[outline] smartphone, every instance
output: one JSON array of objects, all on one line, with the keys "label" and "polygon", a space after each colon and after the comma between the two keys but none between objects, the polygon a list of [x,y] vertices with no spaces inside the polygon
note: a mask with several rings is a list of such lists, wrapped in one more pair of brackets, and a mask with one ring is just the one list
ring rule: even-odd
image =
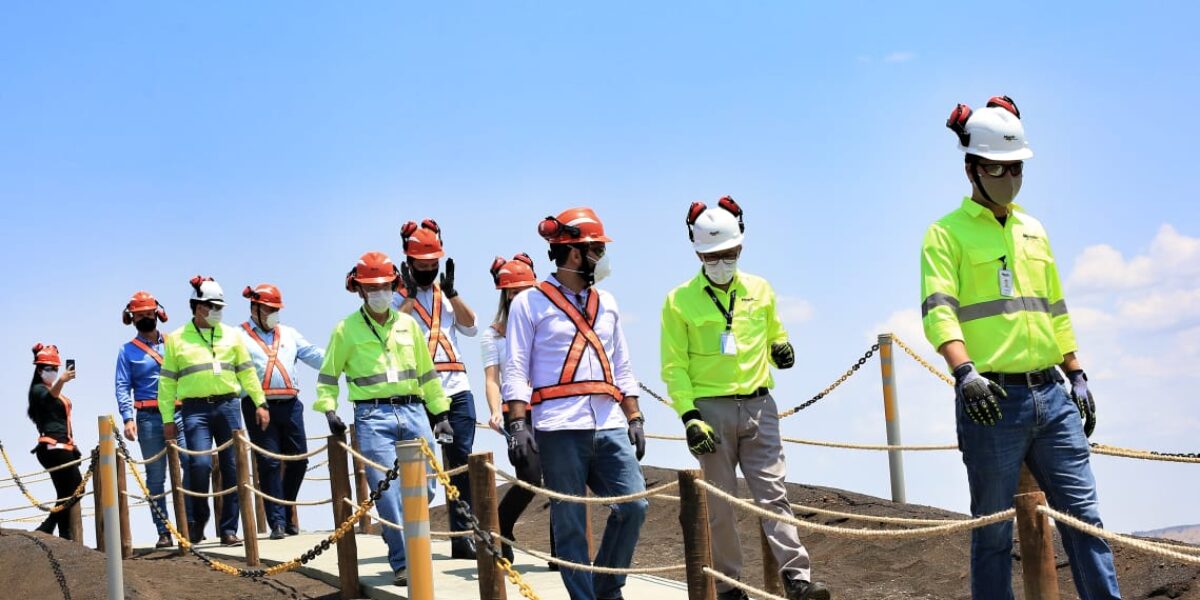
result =
[{"label": "smartphone", "polygon": [[437,443],[442,444],[448,444],[453,443],[453,436],[449,434],[439,434],[436,439]]},{"label": "smartphone", "polygon": [[76,367],[75,359],[66,359],[65,364],[65,369],[69,371],[74,371]]}]

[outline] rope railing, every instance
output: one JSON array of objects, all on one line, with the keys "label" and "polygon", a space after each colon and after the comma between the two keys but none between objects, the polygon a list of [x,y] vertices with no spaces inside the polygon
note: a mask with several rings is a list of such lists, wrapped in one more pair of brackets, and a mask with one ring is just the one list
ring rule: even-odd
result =
[{"label": "rope railing", "polygon": [[249,448],[255,452],[269,458],[286,462],[306,460],[310,458],[326,451],[328,447],[327,443],[313,450],[302,454],[292,455],[277,453],[259,446],[247,439],[246,443]]},{"label": "rope railing", "polygon": [[319,506],[331,503],[334,499],[330,498],[321,500],[305,501],[299,500],[291,501],[278,498],[261,491],[251,485],[246,485],[246,488],[254,495],[282,506]]},{"label": "rope railing", "polygon": [[365,465],[383,472],[387,472],[389,468],[368,458],[348,444],[344,442],[338,441],[337,443],[342,449]]},{"label": "rope railing", "polygon": [[175,489],[172,487],[159,494],[156,494],[148,496],[143,496],[135,494],[126,490],[120,490],[120,494],[128,498],[142,502],[155,501],[166,497],[172,494]]},{"label": "rope railing", "polygon": [[22,480],[22,476],[16,473],[5,447],[0,442],[0,454],[14,482],[30,504],[37,509],[52,514],[58,513],[71,507],[84,495],[86,487],[96,470],[98,463],[99,446],[93,449],[86,459],[82,457],[74,461],[74,465],[66,464],[42,471],[47,473],[79,464],[86,460],[90,461],[89,467],[84,473],[79,484],[68,499],[56,499],[53,506],[49,503],[42,502],[32,495]]},{"label": "rope railing", "polygon": [[501,470],[492,463],[487,463],[487,468],[503,479],[517,486],[537,494],[556,500],[582,504],[606,505],[626,503],[654,496],[678,487],[678,482],[671,482],[641,492],[619,496],[599,497],[575,496],[558,492],[531,484]]},{"label": "rope railing", "polygon": [[1157,452],[1117,447],[1101,444],[1092,444],[1092,452],[1098,454],[1118,457],[1153,461],[1187,463],[1200,463],[1200,457]]},{"label": "rope railing", "polygon": [[191,450],[177,445],[177,450],[182,454],[190,456],[216,455],[232,446],[234,442],[234,438],[232,437],[224,443],[208,450]]},{"label": "rope railing", "polygon": [[1039,505],[1036,511],[1060,523],[1087,534],[1120,545],[1151,554],[1192,565],[1200,565],[1200,556],[1188,554],[1170,549],[1164,545],[1146,541],[1112,532],[1085,522],[1044,505]]},{"label": "rope railing", "polygon": [[232,486],[217,492],[209,492],[205,493],[201,492],[197,492],[190,490],[185,487],[177,490],[183,494],[191,497],[208,499],[213,498],[222,497],[236,492],[238,488],[236,486]]},{"label": "rope railing", "polygon": [[[311,472],[317,469],[328,465],[329,461],[330,460],[326,459],[325,460],[318,462],[307,467],[306,472]],[[328,450],[328,444],[322,447],[322,450]]]},{"label": "rope railing", "polygon": [[16,474],[14,470],[10,468],[9,471],[12,475],[10,477],[0,478],[0,482],[11,482],[15,485],[17,480],[23,481],[32,476],[45,475],[79,465],[89,460],[90,456],[84,455],[77,459],[49,468],[22,474]]},{"label": "rope railing", "polygon": [[167,455],[169,448],[170,447],[164,446],[164,448],[159,452],[148,458],[140,459],[135,459],[131,458],[128,462],[135,465],[146,465],[157,462]]},{"label": "rope railing", "polygon": [[766,600],[787,600],[787,599],[753,587],[738,580],[729,577],[709,567],[705,566],[701,568],[705,574],[715,579],[723,582],[757,598],[762,598]]},{"label": "rope railing", "polygon": [[896,525],[941,525],[949,523],[961,522],[967,519],[928,519],[914,518],[892,517],[845,512],[815,507],[808,505],[792,503],[791,507],[794,512],[803,513],[811,513],[846,519]]},{"label": "rope railing", "polygon": [[[20,482],[26,485],[48,481],[52,479],[49,475],[44,477],[26,480]],[[15,487],[19,487],[19,483],[8,478],[8,482],[6,483],[0,484],[0,489],[9,489]]]},{"label": "rope railing", "polygon": [[597,574],[622,575],[647,575],[667,573],[682,571],[688,567],[684,564],[677,564],[658,567],[638,567],[622,568],[602,567],[569,561],[522,545],[515,541],[498,534],[493,534],[498,539],[514,548],[522,551],[546,562],[557,565],[562,568]]}]

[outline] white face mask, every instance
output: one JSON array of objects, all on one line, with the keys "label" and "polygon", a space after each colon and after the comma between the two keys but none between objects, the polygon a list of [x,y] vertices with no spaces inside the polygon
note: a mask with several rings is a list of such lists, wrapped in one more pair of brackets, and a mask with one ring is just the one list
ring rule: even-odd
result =
[{"label": "white face mask", "polygon": [[377,313],[381,313],[388,309],[391,303],[392,296],[392,292],[388,290],[381,290],[366,293],[366,302],[371,311]]},{"label": "white face mask", "polygon": [[56,381],[58,374],[57,370],[42,370],[41,374],[41,378],[44,384],[48,385],[52,385]]},{"label": "white face mask", "polygon": [[278,326],[280,318],[278,312],[274,312],[263,317],[262,318],[260,323],[264,329],[264,331],[272,331]]},{"label": "white face mask", "polygon": [[211,327],[216,327],[221,321],[223,314],[221,308],[214,308],[210,309],[206,318],[207,324]]},{"label": "white face mask", "polygon": [[725,285],[731,282],[737,271],[737,263],[735,260],[733,264],[727,264],[722,259],[715,264],[711,266],[707,263],[703,263],[703,269],[705,274],[709,280],[718,285]]},{"label": "white face mask", "polygon": [[611,273],[611,264],[609,258],[609,254],[605,253],[599,260],[595,262],[593,269],[593,283],[598,283],[608,277]]}]

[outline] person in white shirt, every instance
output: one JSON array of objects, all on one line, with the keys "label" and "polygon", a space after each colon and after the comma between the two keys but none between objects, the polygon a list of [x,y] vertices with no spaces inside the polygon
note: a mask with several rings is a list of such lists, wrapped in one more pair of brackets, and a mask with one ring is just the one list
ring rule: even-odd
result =
[{"label": "person in white shirt", "polygon": [[[506,329],[507,362],[504,367],[501,393],[509,408],[509,458],[520,469],[533,457],[539,455],[546,487],[560,493],[581,497],[589,487],[598,496],[619,496],[645,491],[645,482],[638,463],[645,451],[644,420],[638,408],[638,383],[634,377],[615,299],[608,293],[593,286],[610,272],[605,243],[610,242],[598,217],[591,208],[574,208],[542,221],[537,230],[550,244],[549,256],[557,267],[557,273],[512,301]],[[586,535],[586,512],[583,504],[551,501],[552,530],[558,556],[568,561],[612,568],[627,568],[631,563],[648,504],[645,499],[614,505],[594,561],[589,557]],[[619,600],[626,577],[591,573],[564,567],[560,573],[572,600]]]}]

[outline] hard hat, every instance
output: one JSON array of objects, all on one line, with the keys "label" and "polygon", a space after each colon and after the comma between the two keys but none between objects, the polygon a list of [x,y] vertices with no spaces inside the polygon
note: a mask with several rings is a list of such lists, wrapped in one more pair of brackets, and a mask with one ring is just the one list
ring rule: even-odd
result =
[{"label": "hard hat", "polygon": [[346,290],[356,293],[359,284],[393,283],[393,288],[398,284],[399,270],[393,262],[384,252],[372,251],[364,254],[346,276]]},{"label": "hard hat", "polygon": [[250,300],[252,304],[256,303],[266,306],[281,309],[284,307],[281,293],[275,285],[263,283],[253,288],[248,286],[242,291],[242,296]]},{"label": "hard hat", "polygon": [[592,208],[582,207],[568,209],[555,217],[547,217],[538,225],[538,233],[551,244],[567,244],[593,242],[613,242],[610,238],[605,235],[604,226]]},{"label": "hard hat", "polygon": [[520,253],[507,262],[503,257],[496,257],[492,263],[491,270],[496,289],[505,289],[532,286],[537,283],[533,260],[526,253]]},{"label": "hard hat", "polygon": [[137,291],[131,298],[122,312],[122,320],[125,325],[133,324],[133,313],[151,310],[155,310],[156,316],[160,322],[166,322],[168,319],[166,311],[151,293],[144,291]]},{"label": "hard hat", "polygon": [[56,346],[52,345],[45,345],[38,343],[33,346],[32,351],[34,355],[33,365],[45,365],[57,367],[61,365],[61,360],[59,352]]},{"label": "hard hat", "polygon": [[947,127],[956,133],[959,139],[959,149],[967,154],[998,161],[1016,161],[1030,159],[1034,154],[1028,146],[1019,110],[1012,99],[1006,96],[997,96],[990,99],[986,107],[974,112],[965,104],[957,105],[947,121]]},{"label": "hard hat", "polygon": [[193,290],[190,301],[209,303],[219,306],[224,306],[225,304],[223,291],[220,285],[213,278],[198,275],[189,280]]},{"label": "hard hat", "polygon": [[700,202],[694,202],[689,209],[686,221],[690,237],[696,252],[703,254],[723,251],[742,245],[744,238],[743,211],[729,195],[719,199],[718,206],[711,208]]},{"label": "hard hat", "polygon": [[436,259],[444,256],[440,227],[433,219],[424,219],[419,226],[416,222],[410,221],[402,225],[402,246],[407,257],[414,259]]}]

